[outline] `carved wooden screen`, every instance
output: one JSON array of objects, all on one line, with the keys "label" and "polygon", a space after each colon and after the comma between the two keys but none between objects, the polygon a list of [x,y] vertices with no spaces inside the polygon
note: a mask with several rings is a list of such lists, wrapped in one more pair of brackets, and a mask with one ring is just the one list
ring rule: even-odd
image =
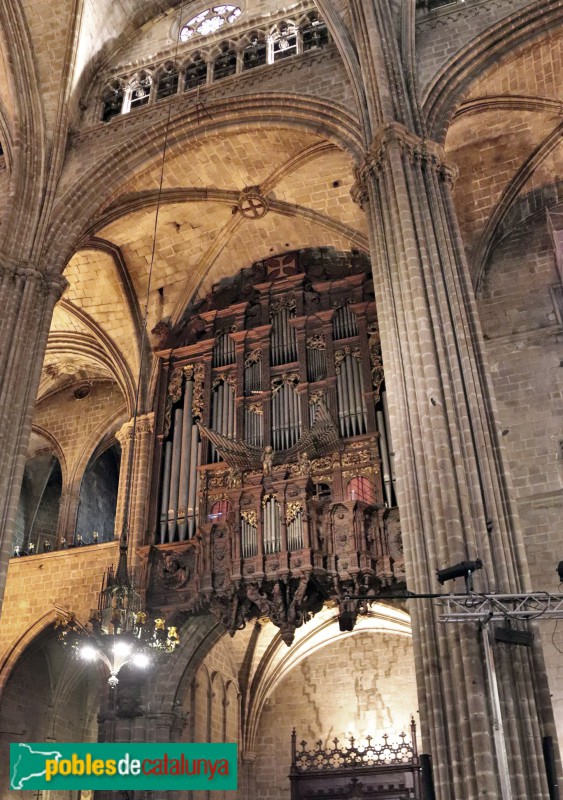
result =
[{"label": "carved wooden screen", "polygon": [[321,739],[311,748],[305,740],[298,744],[295,728],[292,734],[291,746],[292,760],[290,773],[291,791],[291,800],[389,800],[421,800],[419,762],[416,746],[415,724],[413,719],[410,740],[403,732],[394,743],[385,734],[378,743],[370,735],[361,743],[352,738],[347,742],[341,742],[336,738],[325,748]]}]

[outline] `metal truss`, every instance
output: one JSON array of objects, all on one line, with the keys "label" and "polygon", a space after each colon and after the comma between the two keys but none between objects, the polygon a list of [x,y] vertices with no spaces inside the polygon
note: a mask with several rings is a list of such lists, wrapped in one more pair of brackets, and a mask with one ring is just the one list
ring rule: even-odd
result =
[{"label": "metal truss", "polygon": [[529,621],[539,619],[563,619],[563,594],[554,594],[546,592],[533,592],[525,594],[481,594],[472,592],[468,594],[454,595],[443,595],[439,601],[443,608],[443,612],[438,619],[442,622],[477,622],[483,624],[490,622],[512,620]]}]

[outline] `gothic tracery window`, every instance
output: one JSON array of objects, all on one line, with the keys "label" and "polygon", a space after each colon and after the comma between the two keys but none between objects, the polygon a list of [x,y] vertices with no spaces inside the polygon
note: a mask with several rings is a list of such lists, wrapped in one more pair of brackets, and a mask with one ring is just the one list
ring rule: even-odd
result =
[{"label": "gothic tracery window", "polygon": [[142,71],[132,79],[130,86],[129,109],[131,110],[149,104],[152,82],[151,76],[147,71]]},{"label": "gothic tracery window", "polygon": [[269,62],[273,63],[299,53],[299,42],[298,29],[295,24],[288,22],[282,22],[276,27],[268,37],[269,47]]},{"label": "gothic tracery window", "polygon": [[208,70],[207,63],[203,57],[199,54],[195,54],[185,67],[184,72],[184,91],[188,91],[206,83]]},{"label": "gothic tracery window", "polygon": [[122,81],[114,80],[105,89],[103,96],[102,121],[105,122],[122,113],[125,91]]},{"label": "gothic tracery window", "polygon": [[222,46],[221,51],[214,61],[213,70],[213,80],[220,80],[236,73],[237,57],[236,50],[228,44]]},{"label": "gothic tracery window", "polygon": [[242,61],[242,67],[243,71],[249,70],[267,63],[267,44],[263,35],[259,34],[252,34],[249,42],[243,50]]},{"label": "gothic tracery window", "polygon": [[301,32],[303,44],[303,51],[306,52],[313,49],[320,49],[327,46],[329,39],[327,24],[319,17],[317,13],[313,12],[308,15],[307,21],[303,26]]},{"label": "gothic tracery window", "polygon": [[176,66],[173,62],[167,62],[161,70],[158,76],[156,90],[156,99],[159,100],[170,96],[176,94],[178,90],[179,76]]},{"label": "gothic tracery window", "polygon": [[201,12],[192,18],[182,27],[179,35],[180,41],[187,42],[193,37],[198,34],[204,36],[214,33],[226,24],[232,24],[242,14],[240,7],[230,4],[220,4],[207,9]]}]

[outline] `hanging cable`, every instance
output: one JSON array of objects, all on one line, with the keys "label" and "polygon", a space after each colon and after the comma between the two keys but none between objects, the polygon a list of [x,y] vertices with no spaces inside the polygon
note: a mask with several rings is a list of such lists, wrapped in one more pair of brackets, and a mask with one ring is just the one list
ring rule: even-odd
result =
[{"label": "hanging cable", "polygon": [[[121,539],[128,539],[128,528],[131,510],[132,470],[133,466],[139,410],[139,403],[145,360],[149,306],[157,244],[158,228],[162,199],[166,158],[168,149],[170,128],[174,95],[172,93],[168,100],[168,109],[164,132],[161,163],[151,249],[144,308],[141,330],[139,367],[134,402],[132,435],[128,457],[124,504],[124,513],[122,530],[120,535]],[[177,65],[180,42],[180,36],[178,32],[173,62]],[[184,9],[184,2],[180,7],[178,31],[181,31]]]}]

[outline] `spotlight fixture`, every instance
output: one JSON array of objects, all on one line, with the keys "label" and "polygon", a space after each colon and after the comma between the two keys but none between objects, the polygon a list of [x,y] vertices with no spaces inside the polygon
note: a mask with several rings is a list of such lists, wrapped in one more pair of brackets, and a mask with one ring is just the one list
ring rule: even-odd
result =
[{"label": "spotlight fixture", "polygon": [[563,582],[563,560],[561,561],[560,561],[557,567],[557,571],[560,582]]},{"label": "spotlight fixture", "polygon": [[494,635],[495,641],[506,644],[523,646],[528,647],[532,647],[534,640],[534,634],[529,631],[517,629],[507,626],[494,627]]},{"label": "spotlight fixture", "polygon": [[467,590],[471,591],[473,587],[472,574],[477,570],[482,568],[484,563],[479,559],[469,561],[463,561],[451,566],[436,571],[438,582],[443,585],[447,581],[453,580],[461,577],[465,579]]}]

